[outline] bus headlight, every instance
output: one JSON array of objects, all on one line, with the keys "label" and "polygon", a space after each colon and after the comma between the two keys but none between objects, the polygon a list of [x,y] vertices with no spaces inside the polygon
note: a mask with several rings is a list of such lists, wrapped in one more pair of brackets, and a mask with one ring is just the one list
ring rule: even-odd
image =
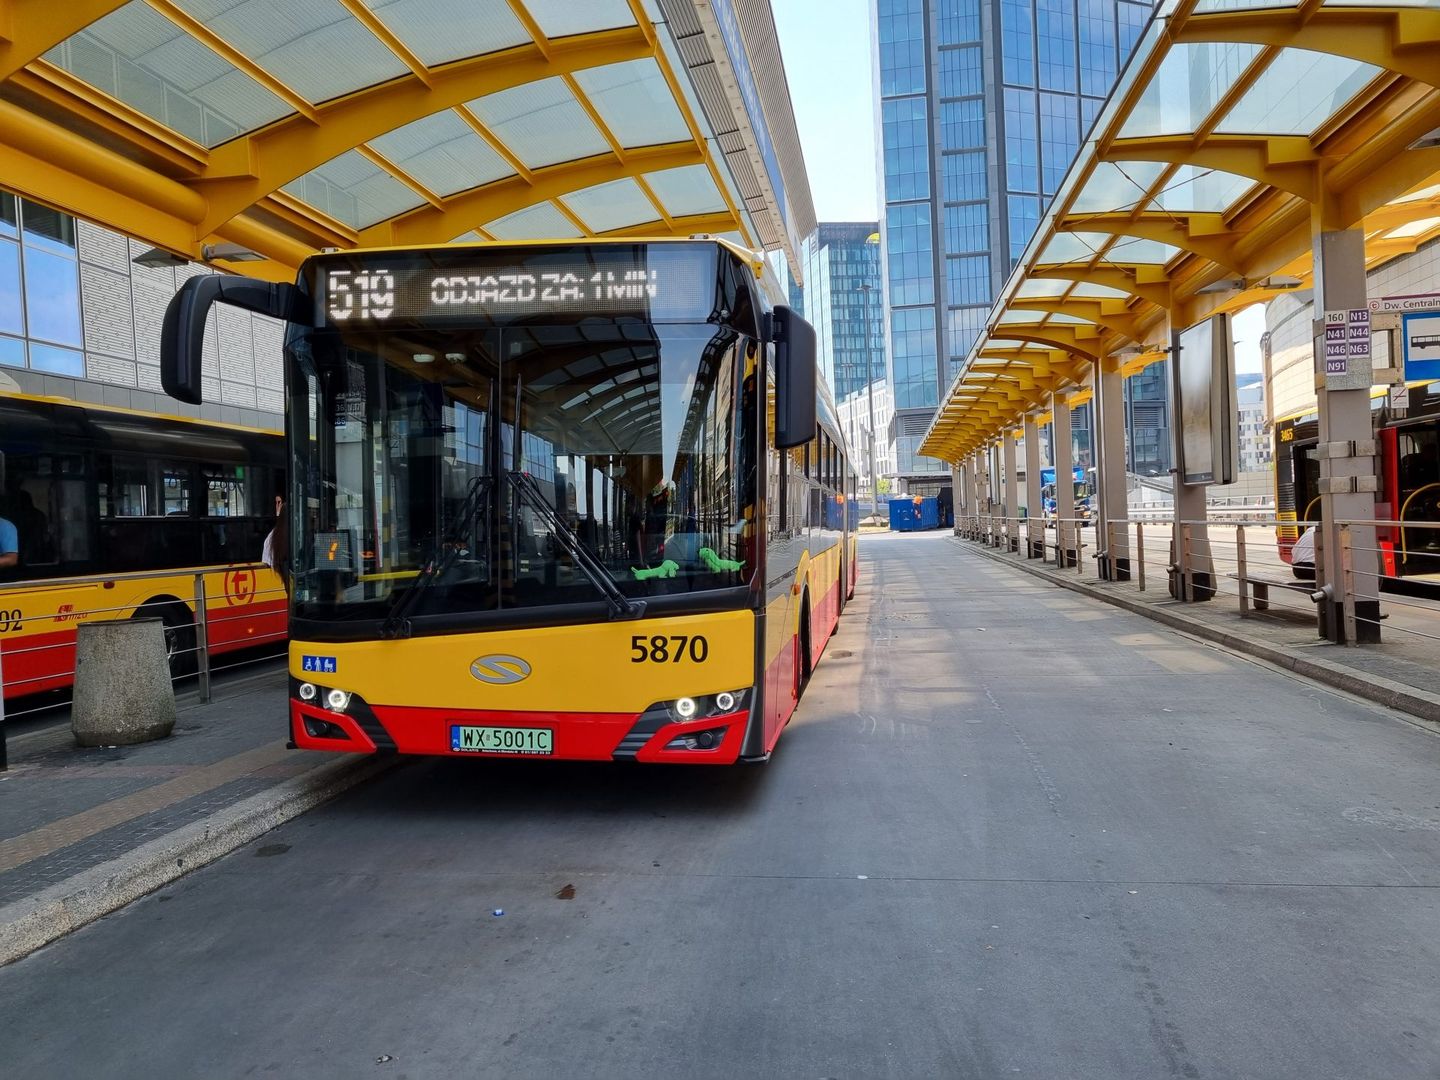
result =
[{"label": "bus headlight", "polygon": [[304,701],[309,702],[314,700],[317,694],[317,688],[314,684],[306,682],[301,684],[298,689],[298,695]]},{"label": "bus headlight", "polygon": [[342,690],[336,689],[330,689],[326,695],[326,705],[331,711],[342,712],[349,706],[350,694]]},{"label": "bus headlight", "polygon": [[720,712],[724,713],[733,710],[735,703],[735,698],[733,694],[729,692],[723,692],[715,696],[715,701],[716,709]]},{"label": "bus headlight", "polygon": [[697,703],[693,698],[683,697],[676,701],[674,707],[678,716],[685,720],[693,718],[697,710]]}]

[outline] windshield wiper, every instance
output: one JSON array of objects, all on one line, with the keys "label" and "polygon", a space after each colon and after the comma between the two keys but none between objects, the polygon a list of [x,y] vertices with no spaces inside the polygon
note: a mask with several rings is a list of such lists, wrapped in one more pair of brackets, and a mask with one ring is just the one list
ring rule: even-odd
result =
[{"label": "windshield wiper", "polygon": [[379,630],[382,640],[410,637],[411,629],[407,616],[417,603],[419,596],[452,567],[462,550],[462,545],[493,487],[493,477],[489,475],[476,475],[469,483],[466,496],[455,526],[442,540],[441,550],[426,564],[408,590],[400,594]]},{"label": "windshield wiper", "polygon": [[506,475],[519,496],[539,514],[569,555],[578,569],[603,593],[610,607],[612,620],[643,618],[646,602],[625,597],[596,555],[586,546],[545,498],[536,480],[529,473],[511,472]]}]

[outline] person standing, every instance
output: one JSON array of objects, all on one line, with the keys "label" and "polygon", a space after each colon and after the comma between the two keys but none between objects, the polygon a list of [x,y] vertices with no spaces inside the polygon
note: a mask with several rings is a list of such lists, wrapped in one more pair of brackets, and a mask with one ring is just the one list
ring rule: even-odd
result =
[{"label": "person standing", "polygon": [[18,531],[15,525],[5,517],[0,517],[0,570],[11,569],[15,568],[19,562],[19,552]]},{"label": "person standing", "polygon": [[288,568],[290,552],[287,517],[284,510],[285,504],[283,495],[276,495],[275,500],[276,521],[274,527],[265,538],[262,549],[262,562],[276,572],[280,577],[283,585],[288,593]]}]

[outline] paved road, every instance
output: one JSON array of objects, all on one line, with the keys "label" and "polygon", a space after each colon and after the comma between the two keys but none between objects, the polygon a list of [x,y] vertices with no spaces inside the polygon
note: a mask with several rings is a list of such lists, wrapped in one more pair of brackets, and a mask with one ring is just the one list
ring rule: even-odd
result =
[{"label": "paved road", "polygon": [[939,534],[866,537],[865,585],[770,765],[724,773],[439,761],[411,764],[1,973],[0,1057],[7,1076],[745,1077],[1348,1078],[1436,1077],[1440,1063],[1440,740],[1385,713],[1249,663],[991,563]]}]

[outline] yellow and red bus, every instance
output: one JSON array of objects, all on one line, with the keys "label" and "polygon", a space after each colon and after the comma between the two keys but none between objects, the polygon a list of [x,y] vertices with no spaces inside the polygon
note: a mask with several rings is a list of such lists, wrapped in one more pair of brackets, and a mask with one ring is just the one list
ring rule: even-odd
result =
[{"label": "yellow and red bus", "polygon": [[204,574],[209,650],[215,654],[285,639],[286,597],[278,575],[259,564],[265,536],[275,523],[275,498],[283,481],[284,445],[280,434],[18,394],[0,394],[0,515],[15,527],[19,540],[18,564],[0,570],[0,650],[3,654],[3,694],[8,699],[69,686],[73,678],[77,627],[83,622],[152,617],[163,619],[172,673],[180,676],[194,669],[197,641],[196,574]]},{"label": "yellow and red bus", "polygon": [[778,285],[762,258],[722,241],[622,239],[337,252],[310,257],[293,285],[225,277],[192,279],[170,305],[161,350],[165,388],[183,401],[202,400],[200,349],[207,309],[218,300],[285,318],[292,551],[289,736],[296,747],[356,752],[717,764],[769,758],[855,584],[854,477],[830,399],[817,377],[814,330],[778,300]]}]

